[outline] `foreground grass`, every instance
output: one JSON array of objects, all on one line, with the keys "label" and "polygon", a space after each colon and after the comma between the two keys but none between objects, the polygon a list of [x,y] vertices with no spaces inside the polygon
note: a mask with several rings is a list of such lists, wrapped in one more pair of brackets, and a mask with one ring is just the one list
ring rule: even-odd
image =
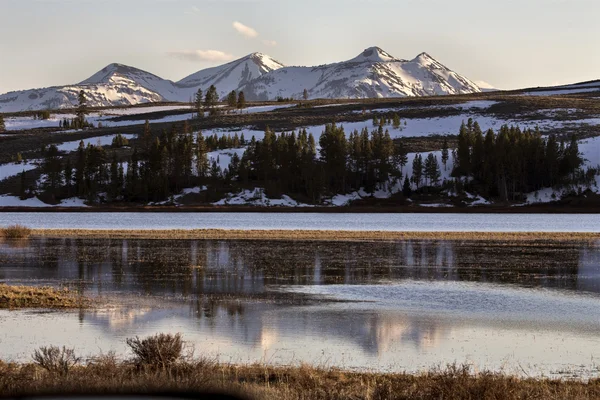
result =
[{"label": "foreground grass", "polygon": [[600,233],[540,232],[398,232],[376,231],[338,231],[316,230],[235,230],[213,229],[175,230],[100,230],[70,229],[34,229],[31,236],[62,238],[93,238],[102,239],[106,238],[131,239],[240,239],[263,240],[267,239],[276,240],[338,240],[342,241],[355,240],[404,240],[408,239],[439,240],[450,240],[531,241],[547,240],[558,241],[584,241],[600,239]]},{"label": "foreground grass", "polygon": [[450,366],[446,370],[429,372],[417,375],[405,374],[354,373],[333,369],[321,369],[305,366],[279,368],[262,365],[239,366],[218,364],[205,361],[190,361],[177,363],[168,368],[143,368],[131,362],[120,362],[108,355],[91,360],[87,365],[71,367],[67,372],[48,371],[35,364],[9,364],[0,362],[0,394],[11,395],[58,392],[74,392],[97,393],[107,392],[198,391],[216,390],[242,395],[247,398],[292,400],[299,399],[517,399],[585,399],[600,398],[600,379],[586,382],[539,379],[520,379],[491,373],[471,374],[468,368]]},{"label": "foreground grass", "polygon": [[67,289],[57,289],[49,287],[11,286],[4,284],[0,284],[0,309],[35,308],[79,308],[89,306],[89,300],[81,297],[75,293]]}]

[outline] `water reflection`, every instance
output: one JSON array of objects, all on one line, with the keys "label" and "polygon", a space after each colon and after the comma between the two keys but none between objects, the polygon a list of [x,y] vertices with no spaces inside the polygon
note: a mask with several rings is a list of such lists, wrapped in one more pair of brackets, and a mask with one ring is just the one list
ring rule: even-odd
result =
[{"label": "water reflection", "polygon": [[183,297],[196,297],[206,295],[241,296],[264,295],[271,286],[281,285],[361,284],[408,280],[461,281],[506,284],[594,292],[600,292],[600,243],[585,244],[511,245],[500,242],[421,241],[415,240],[388,242],[313,242],[197,240],[127,240],[37,239],[16,245],[8,242],[0,244],[0,279],[10,281],[64,283],[78,286],[85,293],[125,292],[137,294]]},{"label": "water reflection", "polygon": [[26,359],[38,345],[73,344],[82,355],[112,350],[125,353],[124,338],[161,332],[182,332],[201,354],[218,354],[223,361],[311,362],[353,368],[417,370],[448,362],[472,362],[481,367],[499,369],[511,365],[519,367],[511,372],[546,375],[578,365],[588,365],[600,347],[600,243],[523,244],[447,241],[344,242],[290,242],[282,241],[33,239],[22,243],[0,242],[0,280],[10,283],[41,284],[65,284],[77,287],[87,294],[120,299],[120,306],[69,313],[0,312],[0,355],[15,359]]}]

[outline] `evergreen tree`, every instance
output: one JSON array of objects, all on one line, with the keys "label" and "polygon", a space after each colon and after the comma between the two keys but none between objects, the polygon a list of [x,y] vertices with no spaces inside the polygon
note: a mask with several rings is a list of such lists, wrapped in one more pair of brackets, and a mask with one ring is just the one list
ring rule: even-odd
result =
[{"label": "evergreen tree", "polygon": [[59,188],[62,184],[62,166],[57,146],[53,144],[48,147],[48,148],[45,154],[45,158],[43,164],[42,169],[47,176],[45,184],[51,195],[53,199],[57,197]]},{"label": "evergreen tree", "polygon": [[85,93],[82,89],[78,95],[78,107],[76,112],[78,124],[78,128],[80,129],[85,127],[86,117],[87,113],[88,115],[87,101]]},{"label": "evergreen tree", "polygon": [[24,169],[20,175],[20,187],[19,198],[24,201],[27,197],[27,187],[25,171]]},{"label": "evergreen tree", "polygon": [[430,186],[438,186],[439,182],[441,176],[438,164],[437,157],[433,153],[429,153],[425,161],[424,170],[426,178],[428,181]]},{"label": "evergreen tree", "polygon": [[208,175],[209,169],[209,165],[207,153],[208,153],[206,143],[203,136],[201,132],[198,132],[196,139],[196,173],[199,178],[203,179]]},{"label": "evergreen tree", "polygon": [[76,192],[79,197],[85,196],[87,192],[85,182],[85,170],[87,163],[87,155],[85,147],[83,141],[80,141],[77,151],[77,155],[75,167],[75,188]]},{"label": "evergreen tree", "polygon": [[308,100],[309,96],[308,90],[306,89],[304,89],[303,94],[303,98],[304,100]]},{"label": "evergreen tree", "polygon": [[238,109],[242,109],[246,108],[246,104],[245,95],[243,91],[240,91],[238,95],[237,106]]},{"label": "evergreen tree", "polygon": [[237,106],[237,95],[234,89],[229,94],[227,98],[227,102],[229,107],[234,108],[238,107]]},{"label": "evergreen tree", "polygon": [[6,131],[5,121],[3,116],[4,115],[0,114],[0,133],[2,133]]},{"label": "evergreen tree", "polygon": [[393,117],[393,126],[395,129],[399,129],[401,125],[401,123],[399,115],[396,112]]},{"label": "evergreen tree", "polygon": [[196,91],[194,106],[194,107],[199,119],[203,114],[203,92],[201,88],[199,88],[197,92]]},{"label": "evergreen tree", "polygon": [[72,165],[71,160],[70,158],[67,158],[64,169],[64,174],[63,172],[65,185],[67,192],[67,197],[71,197],[72,192],[73,176],[73,169]]},{"label": "evergreen tree", "polygon": [[441,159],[444,166],[444,170],[446,171],[446,168],[449,157],[449,153],[448,142],[447,138],[445,137],[443,142],[442,147]]},{"label": "evergreen tree", "polygon": [[412,191],[410,183],[409,178],[410,177],[406,176],[403,183],[402,192],[404,196],[404,197],[408,198],[412,195]]},{"label": "evergreen tree", "polygon": [[422,181],[423,171],[423,162],[422,157],[420,154],[416,154],[413,160],[412,166],[413,166],[412,180],[415,185],[416,185],[417,189],[420,187]]},{"label": "evergreen tree", "polygon": [[218,94],[215,86],[211,85],[206,94],[204,103],[206,108],[210,109],[214,108],[217,104],[219,99],[218,98]]},{"label": "evergreen tree", "polygon": [[119,180],[119,166],[117,158],[116,153],[113,153],[110,168],[110,198],[113,200],[117,199],[120,193]]}]

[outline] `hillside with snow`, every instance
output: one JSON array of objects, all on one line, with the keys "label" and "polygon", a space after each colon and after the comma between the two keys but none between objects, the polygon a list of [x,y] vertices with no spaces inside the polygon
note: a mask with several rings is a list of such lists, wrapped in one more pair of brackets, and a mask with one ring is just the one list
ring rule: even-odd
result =
[{"label": "hillside with snow", "polygon": [[309,98],[376,98],[476,93],[481,91],[477,85],[465,77],[449,69],[425,53],[409,61],[395,58],[378,47],[372,47],[362,52],[359,56],[347,61],[315,67],[286,67],[278,61],[262,53],[254,53],[223,65],[202,70],[175,82],[133,67],[115,63],[109,65],[78,84],[12,92],[0,95],[0,113],[50,109],[64,109],[76,106],[78,91],[85,90],[90,106],[95,107],[123,106],[144,103],[166,101],[188,102],[200,87],[204,92],[213,84],[222,99],[233,90],[244,91],[248,100],[274,100],[279,96],[301,99],[306,88]]},{"label": "hillside with snow", "polygon": [[246,85],[253,80],[285,66],[283,64],[264,54],[260,53],[253,53],[241,59],[217,67],[205,69],[191,75],[177,82],[177,84],[182,102],[194,95],[198,88],[202,88],[204,90],[212,85],[216,87],[220,97],[223,98],[230,92]]},{"label": "hillside with snow", "polygon": [[397,59],[378,47],[373,47],[365,50],[355,58],[342,62],[315,67],[284,67],[263,76],[240,88],[244,91],[248,99],[259,100],[273,100],[280,96],[301,99],[306,88],[309,98],[379,98],[477,93],[482,91],[475,83],[451,70],[424,52],[410,61]]}]

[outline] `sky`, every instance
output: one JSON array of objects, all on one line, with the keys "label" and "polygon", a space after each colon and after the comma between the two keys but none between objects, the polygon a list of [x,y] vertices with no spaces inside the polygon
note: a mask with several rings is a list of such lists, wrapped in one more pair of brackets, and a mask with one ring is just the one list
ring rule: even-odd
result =
[{"label": "sky", "polygon": [[78,83],[113,62],[130,65],[176,81],[201,69],[221,64],[257,51],[267,54],[286,65],[319,65],[353,58],[368,47],[378,46],[398,58],[411,59],[425,51],[451,69],[477,82],[483,81],[502,89],[545,86],[600,79],[600,0],[250,0],[0,0],[0,93],[15,90]]}]

